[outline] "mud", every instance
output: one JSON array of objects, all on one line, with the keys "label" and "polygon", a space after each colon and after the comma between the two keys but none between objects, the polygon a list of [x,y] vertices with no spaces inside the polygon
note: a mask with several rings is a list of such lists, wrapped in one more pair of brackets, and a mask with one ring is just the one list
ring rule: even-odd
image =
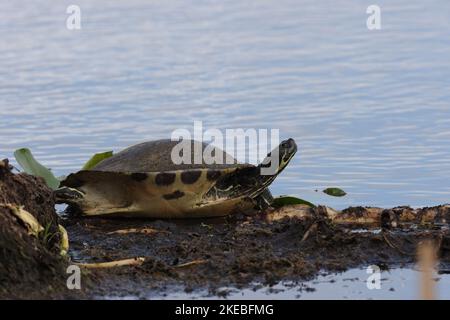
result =
[{"label": "mud", "polygon": [[[212,296],[226,296],[229,292],[222,287],[249,288],[256,289],[261,286],[270,286],[282,281],[300,282],[314,277],[321,271],[344,271],[350,268],[376,264],[385,269],[396,266],[405,266],[415,263],[416,248],[421,241],[433,239],[440,258],[440,268],[448,271],[450,263],[450,239],[447,225],[439,217],[449,214],[450,208],[443,206],[418,210],[406,207],[394,209],[395,215],[387,215],[386,210],[371,208],[350,208],[341,213],[325,207],[312,209],[302,206],[291,206],[259,215],[184,221],[115,220],[109,219],[66,217],[64,221],[71,238],[71,251],[73,259],[82,262],[100,262],[144,256],[145,261],[142,265],[96,270],[92,270],[91,275],[97,283],[87,293],[93,297],[112,297],[131,296],[139,298],[164,296],[167,292],[181,288],[187,292],[206,288]],[[426,211],[428,219],[421,224],[422,218]],[[359,223],[355,224],[350,222],[358,218]],[[361,216],[371,216],[362,220]]]},{"label": "mud", "polygon": [[[68,261],[60,256],[60,238],[58,230],[58,224],[59,218],[54,209],[52,191],[46,186],[42,180],[26,174],[13,174],[7,160],[2,160],[0,164],[0,298],[27,298],[60,297],[64,294],[65,282],[65,266]],[[32,214],[45,230],[37,234],[31,234],[24,222],[15,215],[14,211],[20,207]]]},{"label": "mud", "polygon": [[[416,262],[417,247],[423,240],[432,240],[439,257],[439,270],[444,273],[450,271],[450,237],[449,232],[450,206],[446,205],[429,208],[396,207],[391,209],[356,207],[340,211],[325,207],[288,206],[251,216],[237,215],[224,218],[189,220],[152,220],[89,218],[66,214],[59,215],[55,213],[52,193],[40,179],[24,174],[12,174],[7,161],[0,161],[0,298],[90,298],[133,297],[138,298],[161,297],[175,290],[208,290],[211,296],[227,296],[229,287],[253,289],[276,284],[281,281],[300,282],[313,278],[323,271],[343,271],[352,268],[376,264],[382,268],[410,266]],[[34,235],[12,211],[11,205],[15,208],[20,206],[33,215],[46,230]],[[74,263],[87,263],[82,269],[81,290],[67,290],[66,266]],[[64,225],[68,232],[70,241],[69,258],[60,256],[60,236],[57,223]],[[130,259],[132,265],[115,267],[91,268],[98,263]]]}]

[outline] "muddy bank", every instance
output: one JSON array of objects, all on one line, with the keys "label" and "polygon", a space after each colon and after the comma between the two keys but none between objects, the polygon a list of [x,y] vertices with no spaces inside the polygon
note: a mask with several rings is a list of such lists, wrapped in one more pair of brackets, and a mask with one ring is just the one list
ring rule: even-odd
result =
[{"label": "muddy bank", "polygon": [[7,160],[2,160],[0,166],[0,298],[32,298],[61,297],[65,287],[65,275],[67,260],[60,255],[61,247],[61,237],[58,226],[59,218],[55,211],[52,192],[41,179],[25,174],[13,174]]},{"label": "muddy bank", "polygon": [[[7,161],[0,161],[0,298],[54,298],[161,297],[172,290],[208,290],[212,296],[226,296],[229,292],[222,287],[257,288],[262,285],[272,285],[282,281],[299,282],[314,278],[321,271],[344,271],[351,268],[376,264],[382,268],[405,266],[415,263],[417,247],[422,240],[433,240],[439,259],[439,270],[446,273],[450,271],[450,240],[449,231],[450,209],[448,205],[418,209],[403,207],[389,209],[354,207],[339,212],[323,206],[313,208],[297,205],[274,209],[252,216],[237,215],[224,218],[185,220],[154,220],[87,218],[64,214],[60,216],[55,213],[52,191],[39,179],[25,174],[12,174]],[[81,290],[67,290],[67,266],[76,263],[88,264],[81,267]],[[62,235],[58,223],[66,227],[70,241],[69,255],[65,257],[61,255]],[[131,259],[132,265],[110,268],[111,265],[99,265],[105,268],[87,268],[99,263],[119,261],[129,265]]]},{"label": "muddy bank", "polygon": [[442,206],[433,208],[415,209],[405,207],[386,210],[375,208],[350,208],[339,213],[325,206],[314,209],[301,206],[289,206],[260,215],[184,221],[176,220],[168,221],[93,219],[72,217],[63,219],[71,238],[71,253],[73,260],[92,263],[139,257],[145,257],[145,263],[135,266],[90,270],[96,284],[86,292],[92,297],[111,297],[132,296],[136,297],[163,296],[165,292],[181,287],[188,292],[199,289],[207,289],[213,295],[226,296],[228,292],[220,287],[257,288],[261,285],[272,285],[284,280],[301,281],[313,278],[322,270],[333,271],[343,271],[350,268],[375,264],[383,268],[409,265],[416,262],[416,248],[421,241],[430,239],[434,241],[440,260],[439,268],[444,271],[450,268],[450,239],[445,218],[450,214],[450,207]]}]

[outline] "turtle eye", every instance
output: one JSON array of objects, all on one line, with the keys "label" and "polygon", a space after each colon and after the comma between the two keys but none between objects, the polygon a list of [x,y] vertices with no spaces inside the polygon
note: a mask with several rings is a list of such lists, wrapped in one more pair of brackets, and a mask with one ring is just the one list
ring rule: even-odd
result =
[{"label": "turtle eye", "polygon": [[287,146],[287,143],[285,142],[284,142],[280,145],[284,148],[288,147]]}]

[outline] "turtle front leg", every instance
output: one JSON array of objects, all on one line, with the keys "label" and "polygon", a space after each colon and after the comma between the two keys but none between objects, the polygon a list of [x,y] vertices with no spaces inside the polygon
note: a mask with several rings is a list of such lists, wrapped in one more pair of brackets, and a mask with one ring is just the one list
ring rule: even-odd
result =
[{"label": "turtle front leg", "polygon": [[255,205],[255,209],[261,211],[263,211],[269,208],[273,202],[275,200],[274,199],[269,189],[265,189],[263,192],[254,199],[256,203]]}]

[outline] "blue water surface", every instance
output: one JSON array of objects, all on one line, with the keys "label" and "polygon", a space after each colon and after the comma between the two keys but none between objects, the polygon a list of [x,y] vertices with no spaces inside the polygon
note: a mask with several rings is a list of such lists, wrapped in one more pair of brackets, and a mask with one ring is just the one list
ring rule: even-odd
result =
[{"label": "blue water surface", "polygon": [[[203,121],[205,128],[278,128],[282,138],[294,137],[300,147],[299,154],[273,185],[274,194],[290,194],[338,208],[354,205],[394,206],[399,205],[423,206],[447,203],[450,195],[450,1],[377,0],[381,10],[381,30],[368,31],[366,9],[373,1],[325,0],[181,1],[87,1],[87,0],[2,1],[0,10],[0,157],[13,158],[13,150],[22,147],[30,147],[38,159],[59,175],[75,171],[95,152],[120,149],[142,141],[168,137],[177,128],[192,129],[193,120]],[[81,9],[81,30],[68,30],[66,7],[76,3]],[[339,186],[349,193],[345,198],[332,198],[320,193],[321,188]]]}]

